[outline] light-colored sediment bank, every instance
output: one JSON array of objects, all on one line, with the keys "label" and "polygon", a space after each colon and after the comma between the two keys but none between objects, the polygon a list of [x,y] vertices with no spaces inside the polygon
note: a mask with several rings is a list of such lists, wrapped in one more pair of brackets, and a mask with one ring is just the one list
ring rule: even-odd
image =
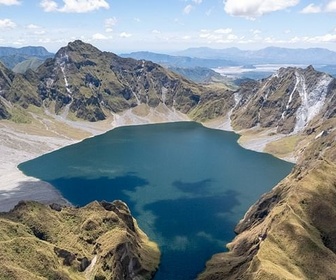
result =
[{"label": "light-colored sediment bank", "polygon": [[58,116],[53,117],[49,114],[42,116],[33,115],[33,122],[29,124],[18,124],[4,120],[0,121],[0,212],[11,210],[20,200],[33,200],[45,203],[68,203],[61,195],[58,191],[49,184],[32,177],[28,177],[16,167],[21,163],[32,159],[44,154],[78,142],[86,138],[101,134],[116,127],[128,125],[133,125],[168,122],[189,120],[188,117],[174,110],[169,109],[163,105],[159,106],[155,109],[140,105],[136,108],[124,112],[110,117],[104,121],[93,123],[78,121],[71,121]]},{"label": "light-colored sediment bank", "polygon": [[[21,200],[34,200],[46,203],[68,203],[61,195],[58,191],[49,184],[32,177],[25,176],[17,167],[21,163],[37,157],[44,154],[78,142],[86,138],[100,134],[119,126],[182,121],[188,121],[189,119],[186,115],[168,108],[164,105],[160,105],[154,109],[144,105],[139,106],[126,111],[120,114],[111,116],[107,120],[95,123],[91,123],[80,121],[71,121],[58,116],[54,117],[49,115],[43,116],[34,116],[34,121],[30,124],[18,124],[8,121],[0,121],[0,211],[7,211],[11,209]],[[241,145],[246,148],[258,151],[263,151],[266,144],[280,138],[270,137],[265,134],[262,138],[258,135],[247,137],[242,141]],[[210,128],[232,131],[229,121],[227,117],[223,117],[203,124]]]},{"label": "light-colored sediment bank", "polygon": [[277,151],[272,151],[268,148],[268,144],[275,143],[281,140],[286,143],[286,139],[290,138],[291,136],[276,133],[274,128],[272,129],[266,129],[254,128],[246,130],[238,131],[234,131],[230,123],[229,114],[227,116],[208,121],[202,125],[210,128],[223,130],[227,131],[231,131],[241,135],[238,142],[243,148],[251,150],[258,152],[268,152],[281,159],[292,163],[296,163],[296,158],[293,152],[294,149],[289,148],[287,154],[284,148],[280,148],[282,155]]}]

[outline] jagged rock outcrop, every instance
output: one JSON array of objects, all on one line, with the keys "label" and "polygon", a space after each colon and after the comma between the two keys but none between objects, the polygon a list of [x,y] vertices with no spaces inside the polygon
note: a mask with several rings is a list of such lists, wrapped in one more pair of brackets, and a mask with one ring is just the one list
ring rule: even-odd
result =
[{"label": "jagged rock outcrop", "polygon": [[102,279],[151,279],[158,266],[160,254],[156,244],[148,240],[147,236],[140,230],[126,205],[120,201],[111,202],[93,202],[81,208],[56,205],[47,206],[36,202],[21,202],[10,212],[0,214],[1,225],[0,230],[0,279],[6,279]]},{"label": "jagged rock outcrop", "polygon": [[0,99],[0,120],[3,119],[9,119],[10,117],[10,113],[9,113],[7,108],[4,102]]}]

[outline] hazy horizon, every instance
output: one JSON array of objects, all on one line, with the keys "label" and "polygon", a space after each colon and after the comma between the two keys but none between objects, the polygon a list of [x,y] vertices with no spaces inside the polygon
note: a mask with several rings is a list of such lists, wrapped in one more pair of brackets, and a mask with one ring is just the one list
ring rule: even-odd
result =
[{"label": "hazy horizon", "polygon": [[[175,52],[185,51],[185,50],[201,48],[208,48],[214,50],[223,50],[232,48],[236,48],[243,51],[255,51],[274,47],[277,48],[289,49],[296,50],[301,49],[305,50],[310,49],[325,49],[331,51],[336,52],[336,50],[333,50],[329,48],[317,47],[287,47],[267,46],[263,47],[254,49],[250,48],[232,47],[214,48],[210,46],[203,46],[195,47],[191,46],[183,49],[169,50],[165,51],[163,50],[153,51],[145,49],[124,50],[114,51],[104,49],[100,48],[96,45],[94,43],[90,42],[83,41],[84,43],[88,43],[93,45],[95,47],[102,51],[113,52],[117,54],[129,53],[136,52],[148,52],[160,54],[174,55]],[[68,41],[70,42],[63,44],[65,45],[60,46],[60,48],[53,51],[47,48],[46,46],[42,45],[24,45],[20,46],[2,45],[0,43],[0,47],[1,47],[8,48],[6,47],[18,49],[28,47],[41,47],[45,48],[48,52],[53,53],[55,54],[59,49],[68,45],[68,43],[72,42],[74,41]],[[81,40],[79,39],[74,39],[77,40]]]},{"label": "hazy horizon", "polygon": [[162,53],[169,53],[193,47],[208,47],[219,49],[234,47],[244,50],[255,50],[271,46],[291,48],[324,48],[336,51],[336,0],[327,0],[322,3],[303,0],[244,0],[240,1],[228,0],[180,0],[160,1],[150,0],[144,1],[126,0],[122,1],[108,0],[38,0],[34,1],[22,0],[0,0],[0,29],[2,33],[0,40],[0,46],[20,47],[25,46],[44,46],[49,52],[55,52],[69,42],[79,39],[92,44],[102,50],[118,53],[144,50]]}]

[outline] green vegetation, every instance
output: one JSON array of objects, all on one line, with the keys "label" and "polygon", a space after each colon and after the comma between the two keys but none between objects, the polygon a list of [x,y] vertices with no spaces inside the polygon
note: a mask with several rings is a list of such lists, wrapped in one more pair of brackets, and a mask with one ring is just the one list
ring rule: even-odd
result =
[{"label": "green vegetation", "polygon": [[226,116],[235,103],[234,98],[232,91],[228,90],[226,86],[221,86],[211,85],[213,86],[208,86],[204,92],[201,96],[200,100],[197,105],[190,111],[189,116],[194,120],[202,122],[210,120],[222,116]]},{"label": "green vegetation", "polygon": [[16,73],[24,73],[29,69],[31,69],[35,71],[44,61],[45,60],[37,57],[33,57],[22,61],[14,66],[12,70]]},{"label": "green vegetation", "polygon": [[25,110],[21,107],[17,106],[13,106],[10,111],[10,120],[16,123],[20,123],[27,124],[32,122],[32,118],[30,114]]},{"label": "green vegetation", "polygon": [[267,144],[264,150],[266,152],[277,156],[281,158],[283,158],[289,155],[293,154],[294,151],[297,150],[297,146],[299,142],[303,139],[303,137],[298,135],[292,135],[280,139],[276,141]]}]

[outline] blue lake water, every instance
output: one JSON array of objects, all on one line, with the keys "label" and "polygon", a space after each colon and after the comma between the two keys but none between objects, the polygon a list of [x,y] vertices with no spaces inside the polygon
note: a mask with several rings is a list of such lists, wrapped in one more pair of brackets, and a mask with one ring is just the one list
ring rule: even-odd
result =
[{"label": "blue lake water", "polygon": [[50,183],[61,192],[63,196],[75,205],[82,206],[94,200],[110,200],[121,199],[127,203],[142,229],[148,234],[150,238],[158,243],[162,253],[161,264],[154,280],[165,280],[194,279],[204,268],[206,262],[214,254],[225,250],[225,244],[234,238],[234,227],[248,209],[263,193],[268,191],[289,173],[294,165],[267,154],[254,152],[242,148],[237,144],[238,134],[206,128],[194,122],[174,123],[121,127],[96,137],[87,139],[79,143],[42,156],[18,166],[25,174],[39,178]]}]

